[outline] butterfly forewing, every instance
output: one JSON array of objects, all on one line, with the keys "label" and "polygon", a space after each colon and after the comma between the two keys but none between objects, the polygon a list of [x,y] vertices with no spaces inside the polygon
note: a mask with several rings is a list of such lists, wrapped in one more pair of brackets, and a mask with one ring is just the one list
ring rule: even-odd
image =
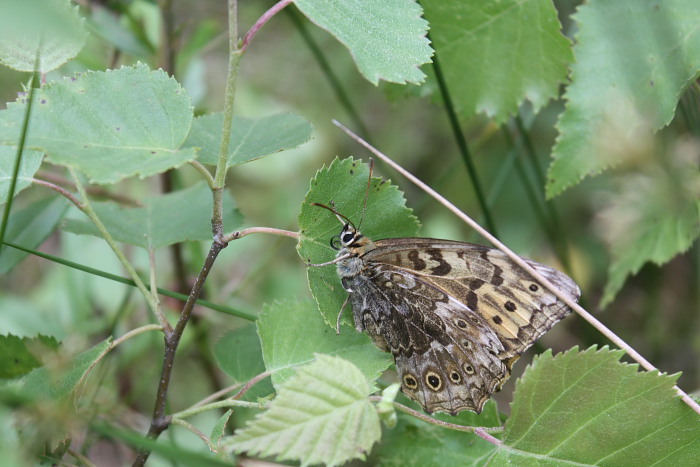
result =
[{"label": "butterfly forewing", "polygon": [[[368,333],[379,347],[393,353],[404,393],[421,404],[427,412],[443,411],[454,414],[464,410],[480,411],[492,393],[499,388],[508,377],[512,363],[543,334],[570,312],[569,308],[531,278],[500,251],[468,243],[422,238],[393,238],[364,243],[348,250],[355,254],[352,260],[339,261],[338,271],[350,295],[356,327]],[[578,298],[579,290],[575,283],[565,275],[549,267],[527,260],[529,264],[573,298]],[[359,271],[348,275],[348,270]]]}]

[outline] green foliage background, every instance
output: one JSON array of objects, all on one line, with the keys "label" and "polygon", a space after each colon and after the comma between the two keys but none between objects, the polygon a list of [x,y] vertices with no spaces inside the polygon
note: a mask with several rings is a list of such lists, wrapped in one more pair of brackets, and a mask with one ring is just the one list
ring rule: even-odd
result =
[{"label": "green foliage background", "polygon": [[[298,0],[273,17],[254,37],[239,67],[224,202],[225,233],[252,226],[298,231],[300,238],[253,234],[232,242],[218,258],[203,290],[207,304],[197,307],[180,345],[168,398],[169,410],[177,414],[223,387],[245,383],[266,369],[274,374],[243,397],[244,407],[221,407],[182,417],[206,434],[208,446],[184,424],[172,425],[156,444],[144,440],[161,371],[163,340],[159,332],[145,332],[112,347],[117,338],[155,321],[137,289],[107,277],[127,275],[92,223],[63,197],[31,181],[33,176],[75,193],[67,167],[84,174],[94,208],[143,279],[154,265],[166,318],[174,322],[206,255],[211,239],[211,198],[201,173],[188,162],[217,163],[228,61],[224,2],[88,2],[78,9],[61,0],[46,0],[42,7],[66,19],[61,28],[35,21],[20,1],[8,0],[0,24],[0,103],[0,198],[6,199],[28,99],[28,84],[39,44],[46,50],[38,64],[46,84],[35,90],[31,122],[0,259],[0,456],[16,466],[85,457],[100,465],[129,465],[136,448],[146,446],[155,452],[148,465],[231,465],[239,452],[336,466],[356,457],[371,465],[539,465],[570,461],[585,465],[635,465],[640,459],[665,465],[688,465],[700,455],[698,416],[674,396],[674,383],[691,392],[700,387],[700,102],[700,8],[695,0],[570,2],[542,0],[341,2]],[[486,226],[517,253],[566,270],[581,286],[583,305],[667,375],[638,372],[619,352],[601,348],[607,341],[577,316],[558,324],[515,367],[513,377],[482,413],[438,418],[465,426],[504,426],[500,446],[400,414],[395,428],[382,427],[366,395],[391,383],[390,359],[352,328],[347,310],[340,337],[333,330],[344,295],[331,266],[308,269],[303,263],[329,261],[335,253],[327,241],[341,229],[333,214],[309,203],[333,203],[340,212],[359,224],[368,173],[367,152],[332,125],[331,119],[342,121]],[[372,238],[416,235],[484,242],[437,203],[378,161],[361,230]],[[274,2],[240,2],[238,6],[241,37]],[[37,28],[49,28],[51,40],[34,42],[34,30],[8,21],[11,12]],[[163,7],[175,21],[169,42]],[[351,434],[321,429],[326,422]],[[541,354],[522,377],[533,354]],[[296,408],[304,417],[288,416]]]}]

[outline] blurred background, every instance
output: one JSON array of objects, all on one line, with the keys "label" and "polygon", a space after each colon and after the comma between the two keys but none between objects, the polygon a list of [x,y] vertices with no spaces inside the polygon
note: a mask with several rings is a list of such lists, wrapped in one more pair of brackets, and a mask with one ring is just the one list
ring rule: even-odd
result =
[{"label": "blurred background", "polygon": [[[564,104],[558,99],[535,115],[526,103],[519,112],[528,138],[525,143],[514,119],[502,127],[481,116],[460,122],[499,238],[519,254],[565,270],[582,288],[581,304],[660,369],[669,373],[684,372],[677,384],[690,391],[700,386],[700,253],[697,244],[662,266],[647,264],[627,282],[613,302],[603,309],[599,307],[611,260],[610,238],[622,235],[631,212],[610,208],[624,184],[643,184],[638,172],[659,146],[673,149],[691,136],[687,120],[677,119],[655,139],[643,140],[620,167],[584,181],[545,203],[543,181],[557,133],[555,124]],[[299,148],[233,168],[226,183],[245,219],[245,227],[260,226],[297,231],[297,215],[315,172],[338,156],[368,159],[368,153],[331,124],[332,118],[344,123],[483,224],[484,218],[444,109],[432,83],[412,90],[410,99],[394,85],[372,85],[360,76],[346,48],[290,7],[271,20],[256,36],[241,63],[234,113],[248,117],[260,117],[291,110],[314,124],[313,140]],[[103,70],[141,61],[168,71],[186,88],[198,115],[222,110],[227,64],[226,2],[210,0],[172,2],[173,41],[164,48],[161,4],[139,0],[128,2],[82,2],[91,36],[79,57],[46,77],[47,82],[87,70]],[[43,332],[78,348],[144,324],[144,303],[131,288],[31,256],[0,280],[0,330],[21,335]],[[264,235],[252,235],[231,243],[219,258],[205,288],[205,299],[257,314],[264,304],[292,297],[309,297],[305,268],[296,252],[294,239]],[[211,358],[210,346],[228,330],[249,324],[239,318],[200,307],[179,352],[174,384],[186,380],[190,391],[171,391],[172,405],[184,406],[229,383]],[[100,393],[103,403],[118,406],[126,400],[135,413],[150,414],[161,359],[162,337],[154,333],[134,338],[120,359],[109,359],[98,371],[117,376],[118,394]],[[398,184],[422,224],[421,236],[485,243],[478,236],[435,201],[379,162],[374,173]],[[80,264],[123,275],[120,265],[101,240],[57,230],[40,249]],[[202,263],[208,244],[190,244],[158,251],[159,285],[173,290],[186,291]],[[608,344],[604,338],[580,318],[572,315],[539,341],[529,353]],[[193,168],[183,167],[164,176],[143,180],[131,179],[106,189],[137,200],[194,183],[200,178]],[[29,76],[0,66],[0,103],[14,100]],[[244,0],[239,2],[241,36],[275,2]],[[578,2],[555,1],[566,36],[576,33],[569,17]],[[148,257],[139,248],[125,248],[143,273],[148,269]],[[67,177],[63,168],[44,164],[39,176]],[[18,205],[45,195],[36,186],[18,197]],[[697,113],[698,95],[690,90],[682,104]],[[334,79],[347,97],[355,114],[342,102],[332,84]],[[183,304],[169,298],[165,306],[174,317]],[[498,397],[510,402],[513,377]],[[312,47],[318,48],[332,75],[322,65]],[[525,154],[524,144],[531,144],[533,158]],[[523,361],[515,366],[515,376],[525,368]],[[499,403],[500,410],[508,412],[507,404]],[[67,217],[81,216],[72,210]]]}]

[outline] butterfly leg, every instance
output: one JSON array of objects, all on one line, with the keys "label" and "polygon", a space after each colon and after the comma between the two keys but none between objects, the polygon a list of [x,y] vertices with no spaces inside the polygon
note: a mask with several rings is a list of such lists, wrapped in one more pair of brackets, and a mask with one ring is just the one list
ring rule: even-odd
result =
[{"label": "butterfly leg", "polygon": [[343,303],[337,317],[336,328],[336,334],[339,335],[340,333],[340,323],[342,315],[344,309],[348,303],[350,298],[349,294]]}]

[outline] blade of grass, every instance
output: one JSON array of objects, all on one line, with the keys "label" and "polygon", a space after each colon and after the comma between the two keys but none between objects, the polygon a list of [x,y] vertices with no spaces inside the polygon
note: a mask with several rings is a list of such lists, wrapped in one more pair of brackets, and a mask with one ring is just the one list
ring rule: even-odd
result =
[{"label": "blade of grass", "polygon": [[[135,281],[83,265],[58,257],[49,254],[34,250],[9,242],[3,242],[3,244],[8,246],[28,253],[68,267],[124,284],[136,287]],[[213,310],[221,312],[252,321],[256,320],[257,316],[253,314],[207,301],[208,300],[198,299],[197,304]],[[159,294],[173,298],[185,302],[189,296],[158,287],[157,290]],[[146,286],[150,291],[150,286]]]}]

